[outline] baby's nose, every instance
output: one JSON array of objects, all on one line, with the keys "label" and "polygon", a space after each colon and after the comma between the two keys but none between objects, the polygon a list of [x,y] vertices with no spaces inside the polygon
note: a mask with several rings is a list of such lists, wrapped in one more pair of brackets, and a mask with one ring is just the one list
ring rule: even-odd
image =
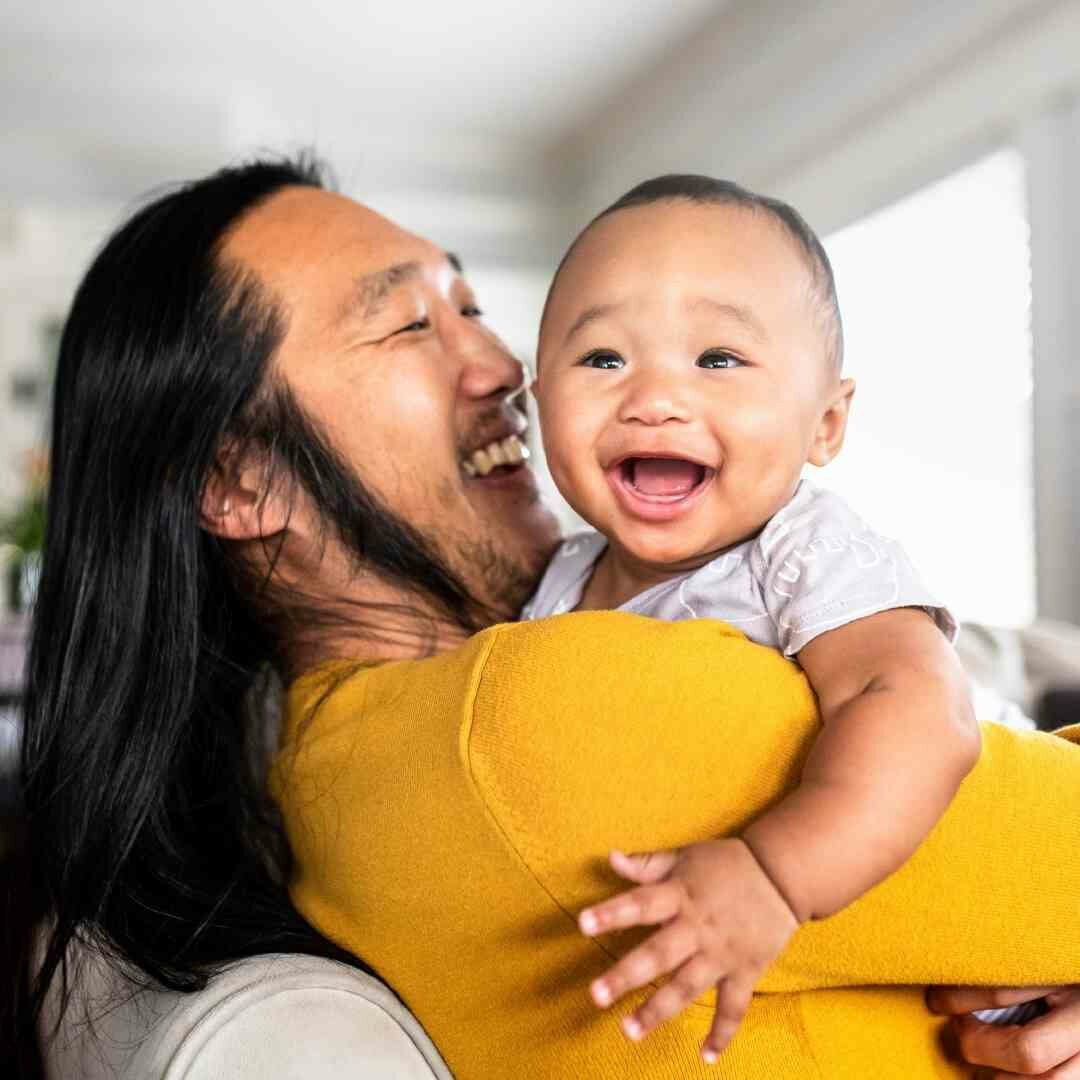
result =
[{"label": "baby's nose", "polygon": [[619,418],[623,423],[637,423],[652,426],[656,426],[671,422],[690,422],[691,412],[684,390],[667,380],[650,379],[639,383],[629,389],[620,409]]}]

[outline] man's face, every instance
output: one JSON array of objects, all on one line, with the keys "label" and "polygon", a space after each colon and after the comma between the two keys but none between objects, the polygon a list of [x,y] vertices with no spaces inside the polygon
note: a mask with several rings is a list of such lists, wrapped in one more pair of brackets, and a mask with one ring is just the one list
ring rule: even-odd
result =
[{"label": "man's face", "polygon": [[[391,511],[421,533],[478,599],[503,611],[515,610],[525,599],[558,539],[556,519],[540,500],[531,469],[519,464],[480,475],[473,453],[496,442],[512,461],[526,421],[510,401],[522,388],[522,368],[482,321],[475,297],[447,253],[345,197],[298,186],[284,190],[241,220],[224,244],[222,259],[250,268],[282,304],[288,318],[288,331],[275,359],[275,373],[362,484]],[[317,533],[316,523],[296,524]]]}]

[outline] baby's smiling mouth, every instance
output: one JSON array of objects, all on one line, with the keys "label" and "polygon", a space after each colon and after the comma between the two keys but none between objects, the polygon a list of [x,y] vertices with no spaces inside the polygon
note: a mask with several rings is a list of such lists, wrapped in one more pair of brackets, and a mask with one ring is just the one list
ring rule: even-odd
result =
[{"label": "baby's smiling mouth", "polygon": [[608,480],[623,507],[634,516],[651,521],[667,521],[682,515],[705,489],[716,474],[715,469],[689,459],[663,456],[630,456],[616,462],[606,470]]},{"label": "baby's smiling mouth", "polygon": [[706,468],[700,464],[682,459],[632,457],[624,460],[620,467],[624,481],[634,488],[638,493],[648,498],[666,501],[674,501],[685,497],[695,488],[705,480]]}]

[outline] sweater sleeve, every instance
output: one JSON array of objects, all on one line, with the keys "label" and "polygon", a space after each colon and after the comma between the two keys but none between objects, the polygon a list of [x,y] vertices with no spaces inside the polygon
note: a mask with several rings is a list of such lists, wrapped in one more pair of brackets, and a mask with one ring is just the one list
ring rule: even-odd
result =
[{"label": "sweater sleeve", "polygon": [[[575,614],[500,630],[475,694],[470,746],[473,777],[490,811],[532,873],[571,920],[583,907],[630,886],[605,867],[608,850],[652,851],[737,832],[797,784],[802,763],[819,729],[815,700],[798,667],[728,627],[702,619],[669,624],[617,612]],[[929,838],[903,868],[838,914],[803,928],[757,987],[767,993],[838,986],[939,983],[1036,984],[1080,981],[1080,866],[1074,841],[1080,817],[1080,749],[1066,739],[986,725],[982,758]],[[614,955],[624,953],[645,935],[628,932],[596,940],[596,947]]]},{"label": "sweater sleeve", "polygon": [[1005,985],[1037,985],[1080,982],[1080,866],[1074,841],[1080,820],[1080,749],[1075,728],[1056,735],[1016,731],[990,723],[982,725],[983,751],[977,765],[932,833],[911,859],[892,876],[835,916],[803,928],[774,968],[762,989],[785,990],[845,985],[943,983]]}]

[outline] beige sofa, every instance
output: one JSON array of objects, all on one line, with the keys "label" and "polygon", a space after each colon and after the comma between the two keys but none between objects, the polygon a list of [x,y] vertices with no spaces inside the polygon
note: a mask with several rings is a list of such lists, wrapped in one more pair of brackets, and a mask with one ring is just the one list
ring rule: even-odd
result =
[{"label": "beige sofa", "polygon": [[451,1080],[451,1074],[417,1021],[382,983],[360,971],[332,961],[308,957],[269,955],[238,963],[198,994],[136,990],[96,960],[87,965],[79,991],[54,1037],[42,1038],[48,1080],[329,1080]]}]

